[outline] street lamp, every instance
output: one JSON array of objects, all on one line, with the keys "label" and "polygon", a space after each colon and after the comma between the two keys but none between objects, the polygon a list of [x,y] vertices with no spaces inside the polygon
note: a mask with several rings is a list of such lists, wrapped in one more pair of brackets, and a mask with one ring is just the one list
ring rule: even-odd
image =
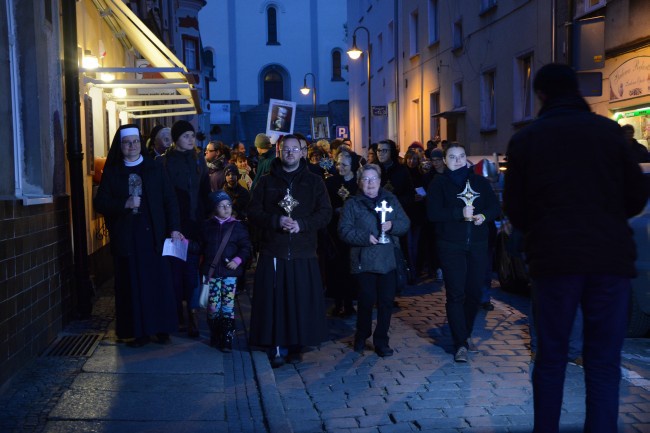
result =
[{"label": "street lamp", "polygon": [[308,95],[310,92],[311,88],[307,86],[307,76],[311,76],[312,77],[313,89],[312,99],[313,109],[313,116],[315,119],[316,115],[316,79],[314,74],[312,73],[306,73],[304,77],[304,82],[303,86],[300,90],[303,95]]},{"label": "street lamp", "polygon": [[356,42],[356,33],[359,29],[363,29],[367,33],[368,45],[368,50],[365,51],[367,63],[367,88],[368,92],[367,99],[368,97],[367,106],[367,120],[368,142],[368,146],[370,146],[372,134],[371,133],[371,85],[370,62],[370,54],[369,50],[370,44],[370,34],[368,29],[362,25],[355,28],[352,36],[353,38],[353,45],[351,49],[347,51],[348,56],[353,60],[359,59],[363,52],[363,51],[358,48]]}]

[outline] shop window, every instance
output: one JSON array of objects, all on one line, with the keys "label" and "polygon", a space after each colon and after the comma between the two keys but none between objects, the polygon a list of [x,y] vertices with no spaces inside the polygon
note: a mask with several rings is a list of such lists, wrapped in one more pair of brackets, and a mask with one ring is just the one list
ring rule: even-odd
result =
[{"label": "shop window", "polygon": [[277,34],[277,10],[275,6],[271,6],[267,8],[267,45],[279,45]]},{"label": "shop window", "polygon": [[495,82],[496,74],[494,70],[483,72],[481,79],[481,93],[480,97],[481,111],[481,131],[490,131],[496,129],[496,87]]},{"label": "shop window", "polygon": [[196,71],[200,70],[199,57],[198,55],[199,51],[199,43],[198,38],[190,36],[184,35],[182,36],[183,48],[183,60],[184,64],[188,69]]}]

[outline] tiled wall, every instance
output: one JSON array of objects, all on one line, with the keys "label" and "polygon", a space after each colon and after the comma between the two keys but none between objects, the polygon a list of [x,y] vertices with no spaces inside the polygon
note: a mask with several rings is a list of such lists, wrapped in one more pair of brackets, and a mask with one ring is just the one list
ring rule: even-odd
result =
[{"label": "tiled wall", "polygon": [[39,355],[57,335],[73,310],[74,302],[72,289],[73,259],[70,222],[69,197],[58,197],[53,204],[23,206],[22,201],[0,201],[0,386],[22,366]]}]

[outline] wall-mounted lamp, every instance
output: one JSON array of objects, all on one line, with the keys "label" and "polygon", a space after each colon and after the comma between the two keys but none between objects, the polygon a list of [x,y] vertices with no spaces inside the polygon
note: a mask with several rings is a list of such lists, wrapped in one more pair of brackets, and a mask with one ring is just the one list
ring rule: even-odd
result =
[{"label": "wall-mounted lamp", "polygon": [[353,33],[353,45],[351,49],[346,52],[351,59],[356,60],[360,58],[363,52],[363,51],[358,48],[356,44],[356,32],[359,30],[363,30],[367,33],[368,46],[368,50],[366,50],[366,69],[367,79],[366,83],[367,87],[367,117],[368,147],[372,142],[372,136],[371,132],[372,118],[371,95],[371,84],[370,61],[370,34],[368,29],[363,26],[358,26]]},{"label": "wall-mounted lamp", "polygon": [[118,98],[123,98],[127,96],[127,92],[125,88],[117,87],[115,88],[113,88],[112,93],[113,97]]},{"label": "wall-mounted lamp", "polygon": [[100,80],[104,81],[105,82],[111,82],[115,80],[115,75],[111,73],[101,73],[100,76]]},{"label": "wall-mounted lamp", "polygon": [[91,54],[93,53],[89,50],[85,50],[84,53],[82,61],[82,67],[89,70],[96,69],[99,67],[99,61],[97,57]]},{"label": "wall-mounted lamp", "polygon": [[[357,60],[362,55],[363,51],[358,48],[356,44],[356,34],[353,34],[353,44],[352,48],[347,51],[348,56],[353,60]],[[355,31],[356,33],[356,28]]]}]

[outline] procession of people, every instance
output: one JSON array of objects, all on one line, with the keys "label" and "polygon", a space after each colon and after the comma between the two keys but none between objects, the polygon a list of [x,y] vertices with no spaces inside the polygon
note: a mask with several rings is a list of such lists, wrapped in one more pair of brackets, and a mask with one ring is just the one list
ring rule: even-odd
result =
[{"label": "procession of people", "polygon": [[[465,144],[453,142],[412,143],[401,157],[397,143],[387,139],[371,145],[366,155],[357,155],[348,142],[322,140],[312,143],[303,134],[257,135],[250,149],[239,141],[230,146],[212,140],[204,150],[197,147],[193,125],[185,120],[153,128],[146,147],[137,125],[121,125],[114,137],[94,205],[106,220],[115,265],[116,338],[135,348],[151,342],[169,344],[173,333],[182,331],[197,339],[199,314],[207,314],[211,344],[226,353],[232,352],[236,295],[245,285],[244,273],[248,270],[253,277],[249,345],[266,351],[273,368],[302,361],[304,351],[329,339],[327,316],[344,319],[357,318],[351,350],[363,356],[372,338],[372,350],[380,357],[391,357],[390,324],[395,298],[405,286],[430,278],[442,280],[454,362],[469,363],[475,318],[479,309],[494,310],[494,305],[485,297],[491,281],[494,226],[505,218],[523,234],[533,284],[536,348],[533,378],[535,405],[535,432],[557,431],[569,337],[577,310],[581,310],[584,330],[583,354],[588,394],[587,426],[596,432],[595,424],[615,428],[621,345],[635,254],[627,219],[644,209],[648,195],[639,166],[621,127],[591,114],[579,93],[574,71],[558,64],[541,68],[534,84],[543,106],[538,120],[512,138],[509,146],[503,212],[495,191],[496,186],[469,162]],[[582,181],[595,166],[585,166],[586,153],[598,165],[609,167],[592,189]],[[583,144],[572,139],[576,122],[581,122],[590,147],[599,145],[598,158]],[[162,256],[163,244],[168,241],[186,249],[184,258]],[[547,142],[563,142],[565,150],[550,163]],[[284,113],[279,110],[276,130],[282,130]]]}]

